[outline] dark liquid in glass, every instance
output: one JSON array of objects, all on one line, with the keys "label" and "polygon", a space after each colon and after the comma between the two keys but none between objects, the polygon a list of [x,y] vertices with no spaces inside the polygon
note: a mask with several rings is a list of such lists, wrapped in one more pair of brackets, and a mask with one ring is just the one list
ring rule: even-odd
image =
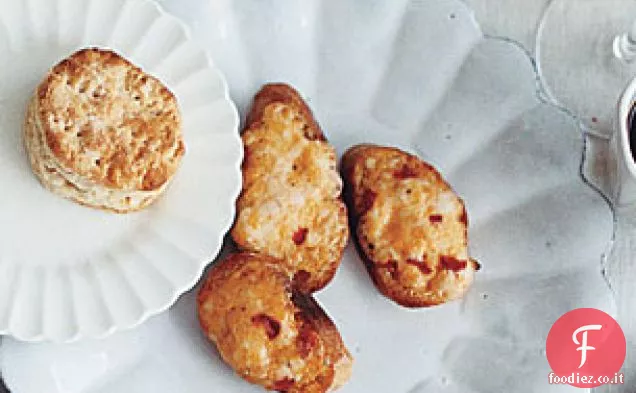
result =
[{"label": "dark liquid in glass", "polygon": [[629,137],[629,141],[630,151],[633,159],[636,164],[636,103],[631,108],[628,120]]}]

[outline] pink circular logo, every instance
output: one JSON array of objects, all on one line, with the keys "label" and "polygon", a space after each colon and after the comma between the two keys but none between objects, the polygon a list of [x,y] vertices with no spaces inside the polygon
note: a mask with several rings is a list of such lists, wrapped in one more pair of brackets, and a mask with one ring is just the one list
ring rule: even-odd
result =
[{"label": "pink circular logo", "polygon": [[622,376],[618,374],[624,362],[626,353],[626,342],[624,334],[618,323],[608,314],[600,310],[589,308],[579,308],[565,314],[556,321],[549,332],[546,343],[546,353],[548,361],[553,372],[549,377],[551,383],[566,383],[572,386],[588,388],[596,387],[606,384],[612,384],[623,383]]}]

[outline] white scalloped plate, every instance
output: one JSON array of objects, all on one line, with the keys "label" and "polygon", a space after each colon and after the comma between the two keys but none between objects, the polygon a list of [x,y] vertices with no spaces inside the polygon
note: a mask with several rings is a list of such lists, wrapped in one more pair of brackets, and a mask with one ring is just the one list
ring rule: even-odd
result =
[{"label": "white scalloped plate", "polygon": [[[28,341],[45,340],[66,341],[89,337],[103,337],[114,331],[132,327],[172,305],[180,295],[196,283],[205,267],[218,253],[225,233],[233,219],[235,198],[240,190],[240,165],[242,153],[236,109],[228,97],[226,83],[203,49],[192,42],[183,24],[161,10],[157,4],[141,0],[36,0],[20,1],[0,0],[0,183],[0,332]],[[22,145],[21,130],[27,100],[49,68],[75,50],[87,46],[111,47],[165,82],[178,98],[183,116],[187,153],[173,183],[161,200],[143,212],[126,215],[116,215],[86,208],[55,196],[42,188],[30,171]]]},{"label": "white scalloped plate", "polygon": [[[353,247],[348,248],[334,282],[316,296],[337,324],[355,359],[352,379],[340,390],[344,393],[530,393],[581,392],[575,388],[548,384],[549,367],[543,351],[549,327],[560,315],[576,307],[596,307],[615,314],[611,293],[601,274],[601,256],[612,236],[612,213],[604,199],[584,183],[580,169],[585,140],[575,121],[558,109],[537,99],[536,73],[530,58],[514,43],[484,38],[465,4],[457,0],[341,0],[337,1],[297,0],[270,2],[259,0],[163,0],[166,9],[185,19],[193,28],[194,36],[207,44],[227,79],[239,107],[245,109],[256,90],[267,81],[286,81],[296,86],[308,99],[326,133],[339,152],[358,142],[386,143],[414,151],[438,166],[468,205],[472,254],[484,265],[465,300],[429,309],[407,310],[382,297],[374,287]],[[133,331],[104,340],[66,345],[29,345],[6,339],[1,349],[3,376],[14,393],[206,392],[261,392],[234,375],[199,331],[192,290],[168,312]]]}]

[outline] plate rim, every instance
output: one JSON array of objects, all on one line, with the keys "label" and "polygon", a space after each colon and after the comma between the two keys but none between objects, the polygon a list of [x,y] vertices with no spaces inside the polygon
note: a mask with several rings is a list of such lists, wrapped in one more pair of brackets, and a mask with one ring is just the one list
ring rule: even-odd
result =
[{"label": "plate rim", "polygon": [[[222,250],[226,234],[233,224],[236,212],[236,201],[242,189],[242,177],[241,168],[244,152],[240,135],[240,116],[236,104],[231,97],[227,79],[222,71],[215,63],[210,52],[193,36],[191,28],[182,20],[168,11],[156,0],[124,0],[123,3],[134,2],[153,7],[157,14],[157,19],[164,18],[171,21],[183,34],[186,42],[191,43],[205,59],[205,70],[214,74],[221,84],[222,96],[215,102],[221,102],[231,112],[232,136],[237,152],[234,162],[228,162],[224,167],[232,168],[232,177],[234,181],[231,194],[227,198],[230,202],[230,208],[225,215],[220,217],[218,225],[220,232],[211,238],[216,237],[216,244],[211,247],[205,260],[192,260],[197,266],[191,280],[185,281],[179,285],[175,285],[166,298],[159,307],[149,307],[144,304],[141,313],[135,317],[132,323],[124,324],[118,324],[116,319],[111,318],[107,328],[95,334],[88,333],[80,328],[81,324],[77,323],[72,335],[55,335],[47,334],[43,326],[35,332],[24,333],[18,329],[12,328],[10,314],[6,321],[5,325],[0,325],[0,338],[5,335],[26,343],[48,342],[53,343],[71,343],[83,340],[100,340],[117,333],[133,329],[141,325],[154,316],[164,313],[176,303],[182,295],[194,288],[203,275],[208,265],[212,263]],[[117,48],[100,45],[90,45],[82,44],[82,47],[100,47],[108,49],[127,57]],[[151,70],[146,71],[166,84],[164,78],[159,77]],[[10,301],[9,306],[9,312],[12,308]],[[78,295],[71,295],[72,299]]]}]

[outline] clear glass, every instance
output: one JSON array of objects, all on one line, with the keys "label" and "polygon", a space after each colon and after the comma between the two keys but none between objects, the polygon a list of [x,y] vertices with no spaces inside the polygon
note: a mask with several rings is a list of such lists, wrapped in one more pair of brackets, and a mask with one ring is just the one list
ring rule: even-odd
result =
[{"label": "clear glass", "polygon": [[538,68],[548,98],[566,108],[579,118],[588,130],[595,130],[607,135],[611,132],[615,114],[616,103],[622,91],[632,77],[636,76],[636,31],[633,27],[636,19],[636,1],[630,0],[553,0],[546,9],[538,30],[536,54]]},{"label": "clear glass", "polygon": [[[580,120],[585,129],[607,138],[616,130],[617,104],[623,91],[636,75],[636,0],[553,0],[547,7],[540,23],[536,43],[536,61],[545,92],[549,99],[565,108]],[[626,381],[633,381],[625,385],[607,385],[594,390],[605,393],[624,393],[633,391],[633,382],[636,377],[636,333],[636,317],[634,313],[636,290],[633,284],[636,274],[634,235],[636,234],[636,205],[620,206],[614,203],[615,231],[613,244],[606,254],[603,271],[613,293],[617,309],[617,318],[625,333],[628,343],[627,358],[623,367]],[[604,160],[601,151],[586,155],[586,160]],[[607,181],[616,168],[602,163]],[[589,161],[586,166],[591,167]]]}]

